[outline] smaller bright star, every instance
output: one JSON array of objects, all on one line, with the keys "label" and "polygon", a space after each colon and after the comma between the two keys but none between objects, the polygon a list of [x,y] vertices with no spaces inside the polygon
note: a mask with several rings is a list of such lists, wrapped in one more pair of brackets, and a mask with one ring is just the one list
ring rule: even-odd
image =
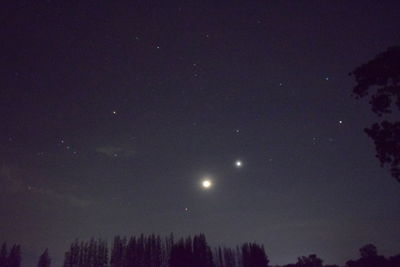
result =
[{"label": "smaller bright star", "polygon": [[111,112],[115,115],[118,113],[116,112],[118,111],[114,110]]},{"label": "smaller bright star", "polygon": [[339,120],[339,124],[342,124],[344,122],[341,120]]},{"label": "smaller bright star", "polygon": [[235,161],[235,165],[237,168],[241,168],[243,165],[242,161],[241,160],[237,160]]}]

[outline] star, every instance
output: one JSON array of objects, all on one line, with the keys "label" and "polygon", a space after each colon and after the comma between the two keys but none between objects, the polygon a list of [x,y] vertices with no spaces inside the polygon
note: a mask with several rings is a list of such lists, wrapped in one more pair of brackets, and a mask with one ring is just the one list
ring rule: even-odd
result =
[{"label": "star", "polygon": [[114,110],[111,112],[115,115],[118,113],[116,112],[118,111]]},{"label": "star", "polygon": [[344,122],[341,120],[339,120],[339,124],[342,124]]},{"label": "star", "polygon": [[235,161],[235,165],[237,168],[241,168],[243,165],[242,161],[241,160],[237,160]]}]

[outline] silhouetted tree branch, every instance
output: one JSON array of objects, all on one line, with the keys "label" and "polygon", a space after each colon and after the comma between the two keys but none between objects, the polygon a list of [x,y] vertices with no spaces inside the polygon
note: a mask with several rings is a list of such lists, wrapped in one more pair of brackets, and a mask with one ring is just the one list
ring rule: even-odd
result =
[{"label": "silhouetted tree branch", "polygon": [[[367,63],[360,66],[349,74],[355,77],[357,84],[353,89],[354,96],[358,99],[366,96],[370,96],[370,102],[372,111],[380,117],[390,113],[398,116],[400,109],[400,46],[390,47],[384,52],[378,55],[372,60]],[[400,182],[400,121],[390,122],[385,120],[382,122],[373,124],[370,128],[366,128],[365,131],[369,137],[373,139],[377,153],[376,156],[380,161],[382,166],[389,164],[391,175]]]}]

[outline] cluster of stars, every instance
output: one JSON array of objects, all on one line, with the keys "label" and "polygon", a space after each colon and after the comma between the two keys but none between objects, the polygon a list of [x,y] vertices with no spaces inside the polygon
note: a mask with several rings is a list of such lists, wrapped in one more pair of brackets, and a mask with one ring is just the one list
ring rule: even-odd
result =
[{"label": "cluster of stars", "polygon": [[[65,140],[63,138],[62,140],[61,138],[60,143],[59,145],[64,147],[67,151],[71,151],[71,146],[66,144]],[[75,151],[72,151],[73,154],[77,154],[77,151],[73,150]]]}]

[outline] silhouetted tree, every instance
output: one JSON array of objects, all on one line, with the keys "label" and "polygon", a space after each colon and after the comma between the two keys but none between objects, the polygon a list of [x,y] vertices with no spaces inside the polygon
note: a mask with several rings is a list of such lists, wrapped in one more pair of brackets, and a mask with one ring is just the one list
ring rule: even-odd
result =
[{"label": "silhouetted tree", "polygon": [[355,261],[351,260],[346,262],[346,266],[349,267],[386,267],[388,263],[388,261],[384,258],[386,257],[380,256],[378,255],[377,250],[375,246],[371,244],[368,244],[359,249],[360,252],[361,258]]},{"label": "silhouetted tree", "polygon": [[[269,261],[263,246],[255,243],[246,243],[233,249],[224,247],[217,247],[212,254],[208,245],[204,234],[197,235],[193,237],[182,238],[176,243],[172,234],[166,238],[162,239],[154,234],[146,236],[142,234],[138,237],[134,236],[130,237],[128,242],[126,237],[115,236],[111,252],[110,266],[108,260],[108,250],[106,241],[92,239],[88,242],[80,242],[76,240],[72,243],[69,250],[65,255],[64,267],[177,267],[269,267]],[[400,267],[400,254],[387,259],[379,255],[375,246],[371,244],[363,246],[360,250],[360,259],[348,261],[346,267]],[[299,257],[297,263],[285,265],[284,267],[339,267],[336,265],[327,265],[323,266],[323,261],[315,255]],[[10,258],[11,253],[7,256],[7,249],[4,243],[0,255],[3,258]],[[47,249],[41,258],[48,258]],[[47,265],[40,265],[42,261],[40,260],[38,266],[49,266]],[[14,255],[16,250],[16,246],[13,246]],[[1,267],[9,267],[9,265],[0,266]]]},{"label": "silhouetted tree", "polygon": [[364,258],[368,258],[377,257],[378,255],[377,249],[375,245],[371,244],[366,244],[368,245],[365,245],[359,249],[361,257]]},{"label": "silhouetted tree", "polygon": [[11,249],[7,259],[7,267],[20,267],[21,261],[21,252],[20,245],[13,245],[13,247]]},{"label": "silhouetted tree", "polygon": [[7,251],[7,247],[6,243],[3,243],[0,253],[0,267],[7,267],[7,256],[8,258]]},{"label": "silhouetted tree", "polygon": [[106,242],[102,240],[97,241],[99,242],[97,250],[97,254],[96,267],[104,267],[108,266],[108,247]]},{"label": "silhouetted tree", "polygon": [[224,263],[225,267],[235,267],[237,266],[237,262],[235,258],[235,254],[233,250],[230,248],[224,248],[223,253],[224,259]]},{"label": "silhouetted tree", "polygon": [[108,267],[108,252],[107,243],[100,239],[95,241],[93,238],[88,242],[78,242],[78,239],[71,245],[69,250],[65,254],[64,264],[63,267]]},{"label": "silhouetted tree", "polygon": [[182,239],[172,246],[171,252],[169,260],[169,266],[172,267],[181,267],[190,266],[192,257],[192,251],[186,245],[183,239]]},{"label": "silhouetted tree", "polygon": [[207,244],[206,239],[204,234],[200,234],[200,235],[194,237],[193,240],[193,267],[212,267],[214,266],[212,254],[211,250]]},{"label": "silhouetted tree", "polygon": [[38,263],[37,267],[50,267],[51,263],[51,260],[48,253],[48,249],[46,249],[40,257]]},{"label": "silhouetted tree", "polygon": [[169,267],[181,267],[185,266],[200,267],[214,267],[213,256],[210,248],[207,244],[204,234],[196,235],[193,239],[189,237],[184,240],[182,239],[172,247],[169,262]]},{"label": "silhouetted tree", "polygon": [[323,261],[314,254],[312,254],[307,257],[303,256],[298,258],[298,262],[296,263],[296,267],[322,267],[323,265]]},{"label": "silhouetted tree", "polygon": [[236,251],[230,248],[224,247],[220,247],[220,246],[215,250],[214,255],[214,263],[216,267],[236,267],[239,266],[235,263],[237,263],[236,256]]},{"label": "silhouetted tree", "polygon": [[77,240],[75,240],[75,242],[71,244],[69,251],[68,250],[65,254],[64,264],[63,267],[73,267],[78,266],[79,258],[79,245]]},{"label": "silhouetted tree", "polygon": [[162,265],[163,267],[167,267],[169,266],[169,262],[172,248],[173,248],[175,242],[174,240],[174,236],[171,232],[169,236],[165,238],[165,244],[164,248],[162,252]]},{"label": "silhouetted tree", "polygon": [[400,266],[400,254],[398,254],[398,255],[390,257],[388,261],[388,263],[387,267],[396,267]]},{"label": "silhouetted tree", "polygon": [[340,267],[337,265],[323,265],[323,260],[319,258],[314,254],[312,254],[308,256],[309,257],[303,256],[299,257],[297,263],[293,264],[288,264],[281,267]]},{"label": "silhouetted tree", "polygon": [[242,245],[242,261],[243,267],[268,267],[269,260],[268,260],[264,247],[254,243],[246,243]]},{"label": "silhouetted tree", "polygon": [[[378,55],[372,60],[367,63],[362,65],[349,74],[355,76],[357,84],[352,90],[356,98],[361,98],[370,94],[371,92],[370,103],[372,107],[372,111],[379,116],[385,114],[392,113],[392,108],[397,106],[397,111],[400,111],[400,46],[390,47],[384,52]],[[373,124],[370,128],[366,128],[365,131],[369,137],[373,139],[377,153],[377,157],[380,161],[382,166],[389,164],[391,175],[400,182],[400,121],[397,117],[397,121],[393,122],[385,121]]]},{"label": "silhouetted tree", "polygon": [[118,236],[117,235],[114,239],[113,247],[111,253],[110,266],[113,267],[124,267],[126,248],[126,239]]}]

